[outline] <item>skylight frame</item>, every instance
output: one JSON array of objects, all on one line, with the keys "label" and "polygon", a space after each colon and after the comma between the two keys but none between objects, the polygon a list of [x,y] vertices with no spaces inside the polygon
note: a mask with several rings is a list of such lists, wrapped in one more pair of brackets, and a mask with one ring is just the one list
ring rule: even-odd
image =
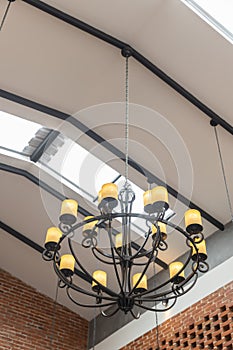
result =
[{"label": "skylight frame", "polygon": [[194,0],[180,0],[204,20],[211,26],[220,34],[226,39],[232,43],[233,43],[233,32],[232,32],[229,30],[215,18],[208,12],[202,7]]}]

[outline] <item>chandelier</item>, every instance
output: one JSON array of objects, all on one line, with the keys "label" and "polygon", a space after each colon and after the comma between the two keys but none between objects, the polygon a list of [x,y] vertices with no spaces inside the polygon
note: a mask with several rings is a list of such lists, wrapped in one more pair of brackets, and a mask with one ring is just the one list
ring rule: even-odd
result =
[{"label": "chandelier", "polygon": [[[75,200],[67,199],[62,202],[61,211],[58,227],[50,227],[47,232],[43,257],[46,261],[52,261],[55,272],[59,279],[59,286],[66,289],[68,297],[77,305],[90,308],[100,307],[102,315],[106,317],[112,316],[120,310],[126,313],[130,312],[134,318],[139,318],[140,314],[138,310],[143,309],[153,311],[165,311],[173,307],[179,297],[190,291],[197,281],[199,272],[203,273],[208,271],[206,245],[203,234],[202,218],[198,210],[190,209],[185,212],[185,230],[165,218],[169,205],[167,189],[162,186],[150,187],[143,193],[144,213],[133,213],[133,204],[136,197],[128,179],[128,150],[129,128],[128,77],[128,59],[131,54],[126,48],[122,53],[126,60],[126,98],[125,129],[125,179],[123,187],[119,190],[115,183],[108,183],[104,184],[98,194],[98,202],[99,216],[87,216],[82,222],[77,222],[78,204]],[[169,264],[167,275],[167,279],[160,284],[152,283],[147,277],[157,260],[158,256],[171,248],[167,242],[167,227],[171,228],[174,233],[183,237],[187,252],[185,261],[175,261]],[[100,269],[89,271],[81,260],[76,242],[81,239],[80,249],[86,249],[86,257],[92,256],[96,261],[96,265],[106,266],[108,271]],[[145,231],[140,240],[140,244],[135,246],[133,236],[132,221],[135,217],[144,222]],[[100,248],[98,244],[100,236],[105,238],[108,242],[108,248]],[[79,299],[80,294],[86,295],[92,301],[87,304],[81,303]],[[60,255],[62,246],[69,250],[68,254]],[[86,281],[87,288],[81,287],[81,277]],[[116,230],[114,225],[117,221],[120,230]],[[108,279],[112,281],[114,276],[115,282],[109,285]],[[76,277],[78,269],[82,276]],[[152,277],[156,282],[156,275]],[[110,307],[110,311],[105,310]]]}]

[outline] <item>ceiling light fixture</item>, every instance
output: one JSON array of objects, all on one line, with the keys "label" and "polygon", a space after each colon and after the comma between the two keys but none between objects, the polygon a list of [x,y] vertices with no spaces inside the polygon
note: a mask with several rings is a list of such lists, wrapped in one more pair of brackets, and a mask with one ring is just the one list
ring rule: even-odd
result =
[{"label": "ceiling light fixture", "polygon": [[[66,287],[68,297],[76,304],[80,306],[94,308],[98,306],[102,308],[102,315],[108,317],[112,316],[121,310],[125,313],[130,312],[134,318],[139,318],[140,314],[134,309],[144,309],[152,311],[165,311],[169,309],[175,304],[177,299],[189,291],[195,285],[199,272],[208,272],[206,245],[202,232],[203,228],[200,212],[194,209],[187,210],[185,214],[186,231],[164,218],[169,206],[167,188],[160,186],[151,188],[151,183],[143,196],[145,213],[136,213],[132,211],[135,194],[132,189],[128,178],[129,138],[128,60],[131,55],[131,49],[126,47],[121,53],[126,59],[125,148],[125,179],[123,187],[119,192],[116,183],[104,184],[98,195],[100,215],[94,216],[88,216],[81,222],[77,222],[78,203],[70,198],[62,202],[59,226],[48,228],[43,255],[44,260],[53,261],[54,269],[60,280],[60,287]],[[175,261],[170,264],[166,280],[160,284],[155,285],[148,280],[147,275],[159,255],[170,248],[167,242],[167,226],[171,227],[175,233],[182,236],[188,253],[185,262]],[[147,229],[140,245],[137,244],[135,248],[131,223],[132,218],[138,218],[146,223]],[[81,262],[79,249],[86,249],[88,256],[92,256],[96,261],[97,270],[89,272],[85,265]],[[98,247],[99,239],[105,236],[108,241],[109,248],[102,248]],[[78,298],[79,293],[89,297],[93,302],[89,304],[81,303]],[[81,282],[81,278],[75,275],[76,267],[81,271],[86,282]],[[64,246],[70,252],[61,256],[59,252]],[[116,232],[114,225],[117,221],[121,228],[120,232]],[[76,241],[82,237],[81,246],[77,249]],[[102,266],[112,268],[111,273],[107,273]],[[106,308],[111,306],[111,311],[106,312]],[[115,210],[119,203],[120,211]],[[87,283],[86,288],[82,287],[83,283]]]}]

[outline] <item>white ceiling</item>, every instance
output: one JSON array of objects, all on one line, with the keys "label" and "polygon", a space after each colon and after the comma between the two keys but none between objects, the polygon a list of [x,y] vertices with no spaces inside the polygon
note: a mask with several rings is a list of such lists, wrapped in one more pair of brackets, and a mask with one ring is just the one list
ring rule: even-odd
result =
[{"label": "white ceiling", "polygon": [[[1,59],[0,64],[1,88],[27,98],[71,114],[122,150],[124,110],[122,105],[115,102],[124,101],[124,79],[125,64],[119,50],[19,0],[13,3],[0,36]],[[181,2],[177,0],[166,1],[162,0],[142,2],[138,0],[111,2],[105,0],[93,1],[48,1],[46,2],[130,44],[228,122],[233,125],[232,100],[233,77],[232,72],[233,46],[216,32]],[[227,223],[231,219],[228,207],[213,130],[209,125],[209,119],[201,112],[132,58],[130,62],[130,136],[133,141],[130,148],[130,156],[155,174],[165,178],[168,183],[223,223]],[[42,245],[46,229],[56,218],[60,204],[58,200],[48,194],[44,196],[36,185],[21,177],[0,172],[1,202],[0,207],[2,221]],[[54,274],[42,260],[39,255],[1,230],[0,266],[44,293],[53,297],[55,288]],[[110,160],[109,154],[73,127],[55,118],[0,98],[1,109],[58,130],[90,149],[94,148],[99,157]],[[230,193],[233,201],[233,182],[229,180],[233,169],[231,158],[232,136],[220,127],[218,129]],[[1,162],[24,168],[33,173],[38,173],[35,166],[0,155]],[[133,170],[129,173],[133,181],[145,189],[146,181]],[[183,251],[177,243],[169,259],[179,255]],[[207,236],[217,229],[205,221],[205,229]],[[75,309],[88,319],[93,317],[92,311]],[[113,158],[112,165],[122,171],[122,163]],[[182,215],[185,208],[179,204],[176,211]],[[67,305],[65,296],[60,295],[60,301]],[[56,181],[50,180],[56,188]]]}]

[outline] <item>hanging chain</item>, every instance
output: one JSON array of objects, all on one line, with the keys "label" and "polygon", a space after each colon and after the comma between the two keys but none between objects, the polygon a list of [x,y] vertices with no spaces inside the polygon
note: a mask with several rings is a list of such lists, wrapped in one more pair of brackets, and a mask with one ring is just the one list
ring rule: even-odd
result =
[{"label": "hanging chain", "polygon": [[7,16],[11,3],[15,0],[8,0],[8,4],[5,12],[2,19],[0,26],[0,32],[2,29]]},{"label": "hanging chain", "polygon": [[230,212],[231,216],[231,221],[233,221],[233,210],[230,197],[229,189],[227,183],[225,170],[223,160],[220,146],[219,139],[217,131],[217,127],[215,125],[214,128],[215,134],[217,146],[220,160],[222,172],[225,186],[227,198]]},{"label": "hanging chain", "polygon": [[51,335],[50,337],[51,349],[53,349],[53,343],[55,332],[55,328],[56,314],[57,302],[58,296],[59,282],[59,278],[57,282],[55,296],[53,306],[53,315],[52,320]]},{"label": "hanging chain", "polygon": [[128,182],[128,161],[129,155],[128,157],[129,149],[129,76],[128,57],[126,57],[126,72],[125,79],[126,77],[125,86],[125,183],[127,186]]}]

